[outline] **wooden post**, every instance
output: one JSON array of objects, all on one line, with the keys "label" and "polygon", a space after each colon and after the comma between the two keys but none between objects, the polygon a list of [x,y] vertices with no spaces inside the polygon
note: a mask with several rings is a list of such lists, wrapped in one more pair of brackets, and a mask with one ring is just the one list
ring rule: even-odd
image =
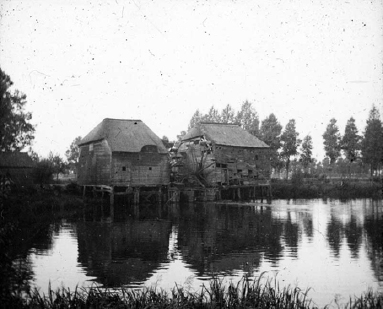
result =
[{"label": "wooden post", "polygon": [[271,182],[268,187],[268,202],[270,205],[272,200],[271,187]]},{"label": "wooden post", "polygon": [[136,205],[137,204],[139,204],[139,196],[140,194],[139,189],[140,188],[136,187],[134,189],[134,199],[133,203]]},{"label": "wooden post", "polygon": [[83,200],[85,198],[86,192],[86,187],[84,184],[83,189]]},{"label": "wooden post", "polygon": [[239,186],[238,191],[238,199],[241,200],[241,189]]},{"label": "wooden post", "polygon": [[157,203],[157,207],[156,205],[157,209],[157,216],[160,220],[162,216],[162,207],[161,203]]},{"label": "wooden post", "polygon": [[264,192],[263,187],[262,185],[260,186],[261,190],[261,203],[263,203]]},{"label": "wooden post", "polygon": [[139,205],[137,204],[133,204],[133,212],[135,217],[139,217],[140,209],[139,210]]},{"label": "wooden post", "polygon": [[169,197],[169,202],[172,203],[178,203],[180,198],[179,190],[176,188],[169,188],[168,191],[169,196],[168,199]]},{"label": "wooden post", "polygon": [[221,201],[222,198],[221,193],[221,189],[218,189],[217,194],[217,200],[220,201]]},{"label": "wooden post", "polygon": [[[110,216],[113,223],[114,220],[114,200],[113,198],[113,203],[110,203]],[[114,194],[113,195],[114,197]]]},{"label": "wooden post", "polygon": [[157,201],[160,205],[162,202],[162,191],[160,186],[157,194]]},{"label": "wooden post", "polygon": [[113,186],[110,192],[110,202],[111,210],[114,205],[114,188]]}]

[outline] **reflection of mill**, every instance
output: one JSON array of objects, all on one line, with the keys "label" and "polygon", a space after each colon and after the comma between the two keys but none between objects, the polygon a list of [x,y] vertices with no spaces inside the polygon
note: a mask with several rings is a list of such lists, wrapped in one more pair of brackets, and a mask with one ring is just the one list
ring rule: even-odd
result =
[{"label": "reflection of mill", "polygon": [[[214,273],[234,278],[246,274],[254,275],[263,272],[265,268],[279,270],[284,279],[300,275],[289,270],[295,265],[320,283],[324,273],[329,277],[338,270],[343,273],[348,265],[335,262],[341,260],[351,263],[360,263],[361,267],[352,271],[367,282],[372,282],[369,270],[373,271],[374,282],[382,282],[382,234],[383,218],[380,204],[373,208],[370,204],[364,208],[339,205],[328,207],[322,204],[312,207],[303,201],[303,205],[288,204],[276,201],[273,205],[206,204],[138,205],[134,207],[120,207],[115,204],[113,221],[110,217],[108,207],[104,207],[105,215],[101,218],[87,214],[84,222],[78,225],[79,262],[85,267],[88,275],[96,277],[98,282],[108,287],[129,286],[139,286],[158,283],[158,287],[174,287],[174,278],[180,278],[178,282],[185,282],[186,277],[192,276],[195,281],[206,279]],[[304,287],[309,279],[300,277]],[[312,248],[319,248],[315,257],[312,253]],[[333,281],[339,279],[331,277]]]},{"label": "reflection of mill", "polygon": [[108,217],[96,216],[95,220],[78,223],[78,233],[79,261],[87,270],[87,275],[97,277],[97,281],[105,287],[120,287],[126,285],[132,286],[146,280],[151,273],[160,266],[160,264],[168,260],[169,238],[172,230],[172,226],[169,220],[158,218],[155,213],[148,212],[146,209],[140,209],[138,216],[127,214],[125,218],[121,221],[119,209],[114,209],[114,221],[109,215]]},{"label": "reflection of mill", "polygon": [[[130,212],[126,212],[126,207],[115,206],[113,211],[108,210],[108,204],[96,211],[94,206],[92,211],[98,214],[88,213],[84,215],[85,221],[78,224],[79,261],[87,271],[87,275],[96,277],[98,282],[107,287],[132,286],[146,281],[155,273],[175,262],[180,267],[182,272],[189,270],[196,275],[205,275],[217,272],[231,273],[239,270],[248,271],[258,267],[262,256],[267,256],[274,260],[273,256],[278,256],[282,248],[279,243],[279,235],[271,236],[277,231],[274,226],[272,230],[270,209],[261,207],[253,208],[240,208],[227,205],[188,204],[177,205],[171,204],[166,206],[140,205],[131,206]],[[267,249],[274,238],[276,242],[272,250]],[[105,214],[101,215],[102,210]]]}]

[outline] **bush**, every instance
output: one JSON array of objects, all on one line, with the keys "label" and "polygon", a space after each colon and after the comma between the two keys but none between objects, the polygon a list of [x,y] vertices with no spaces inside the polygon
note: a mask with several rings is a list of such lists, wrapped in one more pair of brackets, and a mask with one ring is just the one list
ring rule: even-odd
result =
[{"label": "bush", "polygon": [[382,189],[380,183],[351,183],[344,180],[342,182],[332,183],[329,181],[317,182],[312,184],[308,183],[304,183],[300,177],[302,175],[293,175],[294,178],[290,181],[272,180],[272,192],[273,198],[287,199],[306,198],[315,198],[324,197],[344,199],[363,198],[378,198],[382,196]]},{"label": "bush", "polygon": [[50,161],[46,159],[43,159],[37,163],[35,168],[34,168],[32,173],[35,183],[42,185],[43,184],[51,182],[53,177],[53,173],[54,173],[52,165]]},{"label": "bush", "polygon": [[68,193],[76,195],[80,195],[81,193],[81,188],[76,182],[72,182],[72,181],[67,185],[66,185],[65,189],[67,193]]},{"label": "bush", "polygon": [[303,184],[304,174],[299,170],[297,171],[292,174],[291,181],[294,187],[299,186]]}]

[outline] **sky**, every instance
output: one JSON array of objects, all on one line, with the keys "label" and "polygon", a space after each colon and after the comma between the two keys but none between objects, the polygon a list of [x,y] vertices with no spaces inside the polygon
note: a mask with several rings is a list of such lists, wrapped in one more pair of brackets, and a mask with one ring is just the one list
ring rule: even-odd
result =
[{"label": "sky", "polygon": [[67,0],[1,0],[0,5],[0,67],[13,80],[14,87],[27,95],[26,110],[33,113],[32,123],[36,125],[35,139],[32,147],[40,156],[47,156],[50,151],[64,156],[65,151],[77,136],[84,136],[105,118],[130,119],[142,119],[159,137],[166,136],[173,141],[182,130],[187,130],[190,119],[196,110],[206,113],[212,105],[220,111],[229,103],[237,112],[244,101],[249,100],[257,112],[261,121],[273,112],[284,128],[289,119],[294,119],[301,139],[308,134],[312,136],[314,145],[314,156],[321,160],[324,156],[322,135],[331,118],[335,118],[342,135],[348,119],[354,116],[358,130],[363,133],[369,111],[373,104],[383,113],[383,0],[322,0],[241,0],[130,0],[105,0],[99,1]]}]

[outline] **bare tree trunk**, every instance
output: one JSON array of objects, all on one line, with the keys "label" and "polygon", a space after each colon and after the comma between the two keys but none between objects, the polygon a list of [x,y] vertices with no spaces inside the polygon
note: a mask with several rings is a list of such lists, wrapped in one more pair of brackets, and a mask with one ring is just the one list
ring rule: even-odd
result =
[{"label": "bare tree trunk", "polygon": [[370,176],[372,179],[373,175],[373,163],[371,163],[370,172]]},{"label": "bare tree trunk", "polygon": [[288,180],[289,176],[288,178],[289,170],[290,161],[289,157],[286,161],[286,180]]}]

